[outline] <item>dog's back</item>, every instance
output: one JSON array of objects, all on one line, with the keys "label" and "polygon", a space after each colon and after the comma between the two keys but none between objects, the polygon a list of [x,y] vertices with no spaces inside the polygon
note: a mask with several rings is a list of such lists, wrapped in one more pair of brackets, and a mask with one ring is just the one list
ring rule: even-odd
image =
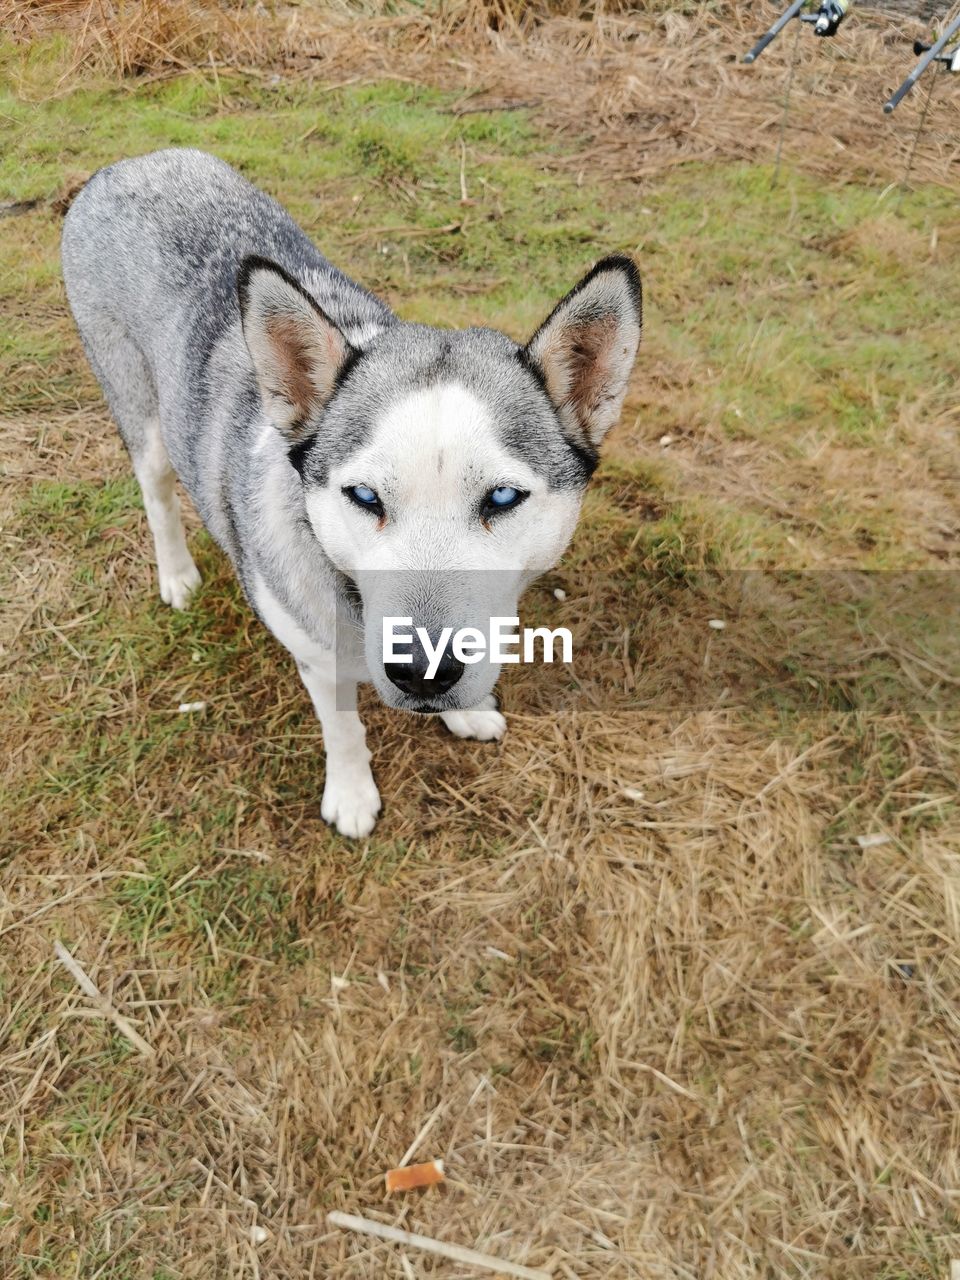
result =
[{"label": "dog's back", "polygon": [[[282,208],[219,159],[195,150],[168,150],[120,162],[97,172],[76,198],[65,219],[62,246],[63,270],[69,299],[88,354],[129,447],[136,448],[144,416],[159,414],[170,459],[200,507],[206,507],[202,470],[202,427],[218,416],[223,395],[255,400],[253,375],[242,339],[237,294],[237,271],[246,255],[266,252],[300,282],[346,331],[383,322],[385,307],[327,262]],[[235,431],[251,414],[235,411],[229,415]]]},{"label": "dog's back", "polygon": [[207,528],[230,556],[244,585],[249,588],[250,539],[256,531],[242,519],[269,482],[257,462],[256,435],[262,431],[262,407],[241,327],[237,288],[238,270],[247,255],[269,253],[351,335],[377,330],[390,317],[386,307],[331,265],[277,203],[215,157],[192,150],[168,150],[120,162],[97,172],[74,200],[65,220],[62,244],[63,269],[68,297],[86,350],[132,458],[155,536],[163,599],[182,608],[199,579],[181,534],[172,472],[180,476]]}]

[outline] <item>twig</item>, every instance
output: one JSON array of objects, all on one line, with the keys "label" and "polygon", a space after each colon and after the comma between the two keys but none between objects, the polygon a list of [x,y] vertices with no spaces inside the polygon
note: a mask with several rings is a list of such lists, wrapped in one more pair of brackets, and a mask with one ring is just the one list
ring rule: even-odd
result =
[{"label": "twig", "polygon": [[446,1107],[446,1102],[441,1102],[430,1115],[409,1146],[398,1165],[401,1168],[407,1165],[417,1150],[420,1144],[432,1128],[434,1124]]},{"label": "twig", "polygon": [[460,1263],[527,1280],[554,1280],[551,1273],[522,1266],[495,1257],[419,1234],[410,1232],[369,1219],[336,1211],[327,1214],[327,1220],[331,1225],[421,1250]]},{"label": "twig", "polygon": [[444,113],[460,117],[468,114],[519,110],[529,108],[534,108],[540,105],[540,99],[530,99],[487,104],[480,104],[458,108],[454,107],[443,109]]},{"label": "twig", "polygon": [[31,198],[25,200],[0,202],[0,217],[4,217],[20,215],[31,211],[39,206],[43,202],[38,198]]},{"label": "twig", "polygon": [[55,954],[82,990],[95,1004],[100,1012],[116,1026],[117,1030],[121,1032],[142,1055],[150,1057],[155,1056],[155,1050],[140,1036],[127,1019],[118,1012],[102,994],[76,960],[58,939],[54,944]]},{"label": "twig", "polygon": [[462,137],[460,140],[460,171],[459,175],[460,179],[461,203],[465,204],[469,203],[469,198],[466,180],[466,145]]},{"label": "twig", "polygon": [[387,226],[367,229],[348,238],[346,243],[353,244],[372,237],[381,236],[388,236],[408,238],[429,237],[454,233],[460,231],[463,224],[459,221],[438,227],[428,228],[391,227]]},{"label": "twig", "polygon": [[218,72],[212,51],[209,52],[209,64],[213,73],[214,82],[218,100],[218,111],[222,112],[224,108],[224,101]]}]

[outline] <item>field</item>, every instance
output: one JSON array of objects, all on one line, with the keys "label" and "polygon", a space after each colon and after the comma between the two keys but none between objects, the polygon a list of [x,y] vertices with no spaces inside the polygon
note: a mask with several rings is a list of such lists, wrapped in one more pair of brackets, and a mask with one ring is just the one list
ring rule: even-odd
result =
[{"label": "field", "polygon": [[[4,755],[0,800],[0,1273],[8,1280],[469,1277],[471,1269],[330,1228],[328,1210],[368,1215],[572,1280],[943,1279],[960,1251],[960,665],[960,444],[960,98],[956,79],[939,80],[904,184],[925,87],[886,120],[879,104],[910,68],[917,21],[864,8],[828,43],[801,36],[781,171],[773,172],[792,35],[748,69],[736,63],[775,9],[714,3],[605,9],[451,0],[434,14],[400,5],[201,6],[171,3],[0,4],[0,658]],[[322,738],[292,662],[253,618],[220,552],[191,516],[191,542],[205,585],[185,615],[160,604],[140,497],[67,313],[57,258],[62,213],[77,185],[102,163],[171,144],[214,150],[283,202],[328,255],[411,319],[526,333],[603,252],[632,252],[645,278],[645,336],[623,419],[610,441],[569,554],[527,597],[528,618],[575,630],[579,694],[542,669],[504,678],[504,743],[465,743],[362,699],[385,811],[371,839],[351,844],[321,822]],[[405,1156],[446,1160],[445,1187],[387,1199],[381,1175]],[[105,998],[86,995],[53,950],[61,941]]]}]

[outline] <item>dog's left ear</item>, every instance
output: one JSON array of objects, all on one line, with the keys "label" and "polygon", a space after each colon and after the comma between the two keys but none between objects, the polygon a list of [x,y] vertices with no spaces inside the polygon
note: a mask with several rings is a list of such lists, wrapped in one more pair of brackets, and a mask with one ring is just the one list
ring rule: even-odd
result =
[{"label": "dog's left ear", "polygon": [[264,406],[271,419],[292,445],[305,439],[310,425],[332,396],[339,375],[356,353],[342,332],[298,282],[274,263],[256,256],[245,259],[237,279],[243,333],[256,373]]},{"label": "dog's left ear", "polygon": [[556,307],[523,350],[523,358],[538,371],[569,439],[583,446],[594,449],[618,419],[641,337],[642,311],[641,275],[629,257],[617,255],[601,260]]}]

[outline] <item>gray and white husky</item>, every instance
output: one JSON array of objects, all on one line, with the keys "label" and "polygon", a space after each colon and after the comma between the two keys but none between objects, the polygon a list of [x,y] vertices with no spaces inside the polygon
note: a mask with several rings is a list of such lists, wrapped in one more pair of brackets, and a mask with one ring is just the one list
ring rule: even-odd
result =
[{"label": "gray and white husky", "polygon": [[[431,672],[422,643],[413,642],[407,661],[384,662],[383,617],[409,617],[429,635],[475,623],[478,614],[512,616],[524,587],[559,558],[571,537],[599,444],[619,415],[641,331],[641,279],[628,257],[605,257],[563,298],[525,345],[488,329],[446,330],[406,322],[326,260],[280,206],[219,159],[194,150],[168,150],[114,164],[95,174],[74,201],[65,221],[61,254],[68,297],[88,356],[131,456],[155,543],[161,597],[182,610],[201,580],[186,543],[175,486],[178,475],[210,533],[228,554],[254,611],[295,659],[322,726],[327,759],[321,816],[348,837],[368,835],[382,806],[355,700],[358,681],[371,681],[390,707],[437,714],[455,735],[499,740],[506,726],[493,692],[498,666],[462,663],[447,650]],[[471,592],[471,574],[494,588]]]}]

